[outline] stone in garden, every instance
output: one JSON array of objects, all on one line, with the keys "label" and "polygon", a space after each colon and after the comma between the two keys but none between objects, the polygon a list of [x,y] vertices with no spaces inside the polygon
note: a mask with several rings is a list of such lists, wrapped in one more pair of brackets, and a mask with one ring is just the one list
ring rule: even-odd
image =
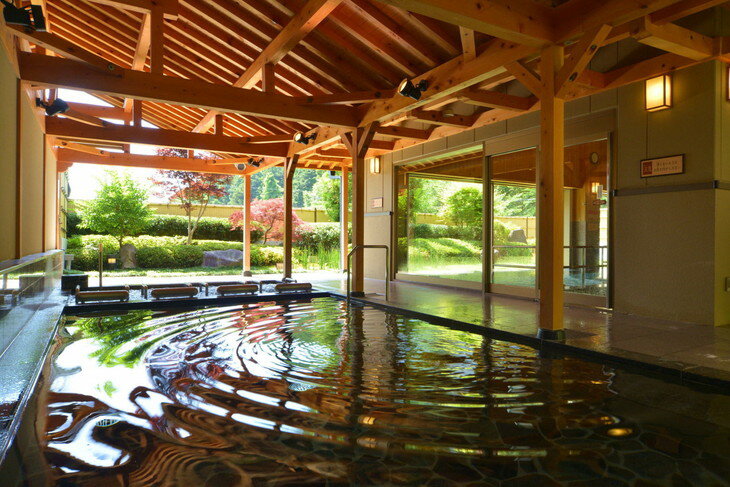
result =
[{"label": "stone in garden", "polygon": [[521,229],[516,229],[511,231],[509,235],[508,240],[510,242],[518,242],[520,243],[527,244],[527,239],[524,230],[520,228]]},{"label": "stone in garden", "polygon": [[136,247],[133,245],[128,243],[121,246],[119,255],[119,259],[121,263],[121,268],[124,269],[137,268],[136,253]]},{"label": "stone in garden", "polygon": [[218,267],[227,266],[242,265],[243,257],[243,252],[235,249],[227,249],[229,250],[207,251],[204,252],[203,265],[205,267]]}]

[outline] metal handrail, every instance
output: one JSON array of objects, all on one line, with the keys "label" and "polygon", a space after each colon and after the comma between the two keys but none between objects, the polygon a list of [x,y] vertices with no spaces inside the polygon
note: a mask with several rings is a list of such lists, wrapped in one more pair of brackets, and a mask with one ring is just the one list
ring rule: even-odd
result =
[{"label": "metal handrail", "polygon": [[390,274],[389,270],[390,260],[390,250],[388,245],[357,245],[348,253],[346,270],[347,278],[346,297],[349,304],[351,293],[351,274],[350,270],[351,266],[351,258],[354,253],[359,250],[363,250],[369,248],[381,248],[386,250],[385,269],[385,298],[387,302],[389,300],[390,292],[389,280]]}]

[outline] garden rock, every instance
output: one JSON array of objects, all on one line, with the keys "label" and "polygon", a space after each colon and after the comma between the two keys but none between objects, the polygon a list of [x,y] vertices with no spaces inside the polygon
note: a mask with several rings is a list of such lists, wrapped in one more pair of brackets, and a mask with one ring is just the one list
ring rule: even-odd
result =
[{"label": "garden rock", "polygon": [[226,250],[206,251],[205,250],[203,260],[203,267],[217,267],[238,265],[242,265],[243,257],[243,252],[235,249],[230,249]]},{"label": "garden rock", "polygon": [[138,266],[136,256],[137,251],[136,247],[132,244],[127,243],[121,246],[119,254],[119,258],[123,269],[137,268]]},{"label": "garden rock", "polygon": [[528,244],[527,239],[524,230],[520,228],[521,229],[516,229],[511,231],[509,235],[508,240],[510,242],[516,242],[524,244]]}]

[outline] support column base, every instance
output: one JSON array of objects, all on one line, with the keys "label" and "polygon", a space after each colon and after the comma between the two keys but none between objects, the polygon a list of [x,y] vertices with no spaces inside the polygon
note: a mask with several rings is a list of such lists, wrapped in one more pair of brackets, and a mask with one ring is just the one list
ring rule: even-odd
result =
[{"label": "support column base", "polygon": [[365,293],[361,291],[351,291],[350,293],[351,297],[365,297]]},{"label": "support column base", "polygon": [[249,270],[243,272],[243,276],[248,277],[252,277],[253,275],[251,271]]},{"label": "support column base", "polygon": [[547,329],[539,328],[537,334],[537,338],[542,340],[559,341],[564,341],[566,336],[565,334],[565,330],[562,329],[558,330],[551,330]]}]

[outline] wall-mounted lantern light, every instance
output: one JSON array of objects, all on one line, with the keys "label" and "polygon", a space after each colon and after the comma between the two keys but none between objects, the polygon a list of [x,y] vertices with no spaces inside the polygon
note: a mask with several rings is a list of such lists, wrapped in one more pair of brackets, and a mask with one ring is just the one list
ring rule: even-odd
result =
[{"label": "wall-mounted lantern light", "polygon": [[670,75],[666,74],[646,80],[645,85],[645,106],[646,110],[652,112],[672,107],[672,80]]},{"label": "wall-mounted lantern light", "polygon": [[726,97],[729,102],[730,100],[730,64],[728,64],[727,69],[727,86]]},{"label": "wall-mounted lantern light", "polygon": [[380,158],[376,157],[370,159],[370,173],[373,174],[380,174],[381,171]]}]

